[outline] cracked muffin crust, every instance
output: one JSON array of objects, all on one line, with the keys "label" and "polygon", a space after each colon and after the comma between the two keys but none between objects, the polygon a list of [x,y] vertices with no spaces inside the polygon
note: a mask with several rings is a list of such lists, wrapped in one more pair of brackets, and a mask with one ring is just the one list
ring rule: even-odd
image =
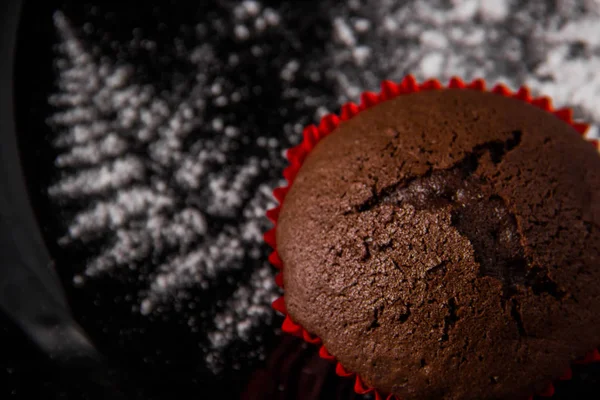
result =
[{"label": "cracked muffin crust", "polygon": [[546,112],[517,100],[478,91],[449,89],[411,94],[382,103],[343,123],[315,147],[302,166],[283,204],[278,223],[277,244],[285,269],[286,310],[293,319],[321,338],[330,353],[347,369],[357,373],[369,385],[405,399],[491,399],[512,398],[542,390],[550,380],[561,375],[568,363],[600,344],[600,268],[600,156],[572,127]]}]

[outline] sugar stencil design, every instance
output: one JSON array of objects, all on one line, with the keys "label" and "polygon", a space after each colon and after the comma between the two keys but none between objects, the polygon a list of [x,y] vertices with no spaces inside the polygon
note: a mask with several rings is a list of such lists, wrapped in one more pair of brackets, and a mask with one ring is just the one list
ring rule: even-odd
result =
[{"label": "sugar stencil design", "polygon": [[[47,122],[57,134],[52,143],[59,152],[54,165],[61,171],[61,177],[48,190],[50,197],[64,206],[77,208],[64,234],[58,241],[62,247],[103,243],[73,279],[75,285],[84,287],[87,281],[103,275],[118,275],[119,271],[139,268],[141,264],[154,264],[150,274],[140,273],[139,279],[146,282],[132,311],[147,315],[161,313],[161,305],[185,301],[184,290],[192,286],[207,290],[230,273],[247,265],[246,259],[253,260],[258,267],[214,315],[199,315],[214,320],[214,330],[207,332],[209,345],[205,361],[217,372],[221,367],[220,352],[233,340],[248,340],[256,326],[270,321],[273,313],[269,305],[277,296],[273,272],[263,257],[262,233],[268,226],[263,213],[274,204],[269,189],[279,181],[265,176],[273,161],[283,164],[278,139],[260,137],[249,145],[237,126],[227,124],[213,109],[244,100],[241,92],[222,93],[223,78],[204,72],[224,68],[209,45],[201,44],[190,50],[187,62],[197,70],[190,87],[177,85],[168,92],[160,92],[150,83],[138,83],[135,66],[95,56],[64,14],[58,11],[55,15],[55,25],[62,39],[57,49],[58,92],[48,99],[57,111]],[[244,11],[264,16],[264,29],[278,23],[276,11],[256,9],[258,3],[248,2],[235,9],[240,19],[245,19]],[[236,150],[243,145],[255,147],[253,152],[262,156],[240,154]],[[212,104],[211,120],[206,119],[207,102]],[[190,316],[188,323],[192,330],[199,318]],[[234,35],[248,38],[236,28]]]}]

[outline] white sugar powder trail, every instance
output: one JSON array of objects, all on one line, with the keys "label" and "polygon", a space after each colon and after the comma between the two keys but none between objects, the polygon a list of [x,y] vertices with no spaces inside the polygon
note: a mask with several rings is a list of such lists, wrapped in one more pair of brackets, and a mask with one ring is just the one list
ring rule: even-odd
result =
[{"label": "white sugar powder trail", "polygon": [[[65,56],[57,64],[60,71],[58,85],[63,92],[50,98],[51,103],[60,110],[49,121],[60,132],[55,141],[56,147],[65,151],[57,157],[57,168],[76,168],[74,173],[68,173],[48,190],[52,197],[80,201],[88,199],[92,205],[75,216],[69,227],[68,234],[60,240],[64,244],[94,236],[110,229],[116,234],[111,244],[87,266],[82,275],[89,277],[148,256],[155,246],[162,246],[164,241],[181,239],[184,243],[205,233],[206,227],[196,233],[189,233],[190,227],[181,224],[181,230],[172,225],[183,219],[174,209],[176,202],[169,190],[167,182],[159,176],[148,176],[147,165],[155,170],[166,167],[179,155],[180,142],[176,139],[183,138],[200,120],[193,115],[202,109],[192,110],[185,98],[172,112],[167,102],[159,97],[152,95],[155,91],[150,85],[141,86],[131,81],[133,66],[117,66],[106,61],[98,63],[77,37],[62,13],[55,13],[56,26],[63,39],[58,50]],[[149,151],[154,162],[148,163],[128,151],[127,141],[142,143],[154,139]],[[108,196],[108,200],[96,201],[97,194]],[[149,177],[153,186],[143,186]],[[79,275],[76,279],[80,284],[83,278]],[[168,156],[162,155],[168,150],[172,150]],[[200,213],[196,220],[205,218]],[[158,238],[152,230],[161,234]]]},{"label": "white sugar powder trail", "polygon": [[[59,241],[63,247],[100,238],[110,233],[108,244],[85,265],[74,279],[75,285],[82,285],[99,275],[118,274],[120,269],[128,269],[158,253],[166,254],[165,261],[152,272],[146,288],[139,295],[139,313],[148,314],[159,312],[156,307],[178,297],[179,293],[191,287],[209,289],[217,278],[242,267],[244,259],[261,259],[262,233],[268,226],[263,214],[274,205],[270,190],[277,182],[264,183],[257,188],[252,185],[257,176],[270,166],[268,161],[253,157],[229,166],[240,128],[226,125],[219,119],[204,121],[204,108],[211,102],[217,106],[242,99],[236,90],[226,97],[220,89],[222,78],[209,75],[205,71],[222,69],[209,44],[201,44],[190,52],[188,62],[198,70],[192,87],[160,94],[151,84],[136,82],[135,66],[111,61],[110,57],[94,58],[90,44],[85,42],[62,13],[56,12],[55,26],[62,39],[58,47],[58,92],[49,99],[57,111],[48,122],[57,134],[53,142],[59,154],[54,165],[63,173],[49,190],[50,197],[57,201],[87,204],[68,221],[68,231]],[[272,283],[273,271],[262,268],[254,274],[247,287],[242,281],[231,306],[249,304],[248,310],[236,310],[232,331],[219,340],[213,334],[210,360],[218,365],[218,353],[232,341],[247,338],[247,328],[269,321],[272,315],[270,303],[279,293]],[[233,10],[239,23],[234,33],[241,40],[279,25],[279,14],[253,1],[242,3]],[[238,215],[237,221],[227,222],[218,233],[208,234],[207,215],[226,218]],[[215,138],[211,136],[183,145],[190,133],[207,126],[220,135]],[[200,203],[182,207],[182,193],[194,193]],[[229,321],[224,310],[214,321]],[[132,148],[144,148],[143,152],[130,152]],[[278,142],[266,141],[276,148]],[[242,33],[242,24],[249,24]]]},{"label": "white sugar powder trail", "polygon": [[159,213],[162,209],[173,207],[173,202],[170,197],[157,193],[148,188],[142,187],[135,187],[119,191],[114,197],[107,201],[99,201],[93,206],[77,214],[70,225],[68,235],[61,239],[62,244],[67,244],[71,242],[73,238],[82,238],[91,235],[100,230],[113,229],[123,225],[130,219],[140,215],[147,213],[154,215]]},{"label": "white sugar powder trail", "polygon": [[[598,128],[600,123],[600,3],[590,4],[590,6],[596,5],[585,16],[575,21],[570,21],[560,28],[547,32],[544,38],[548,50],[542,63],[537,67],[534,75],[528,79],[528,84],[564,104],[577,107],[579,111],[583,113],[594,121],[595,125],[589,134],[600,139]],[[578,49],[579,54],[573,54],[574,49]]]},{"label": "white sugar powder trail", "polygon": [[[65,196],[70,197],[91,195],[100,193],[112,189],[117,189],[125,187],[143,179],[144,175],[144,168],[142,163],[137,157],[128,155],[122,158],[118,158],[104,163],[100,166],[82,170],[81,172],[74,176],[66,178],[50,188],[49,193],[53,196]],[[56,163],[60,166],[60,160]]]},{"label": "white sugar powder trail", "polygon": [[[216,329],[208,333],[209,340],[213,349],[217,349],[237,338],[248,340],[257,322],[268,317],[268,312],[262,305],[274,301],[276,297],[272,294],[276,288],[270,271],[272,267],[267,263],[261,268],[256,270],[251,277],[248,286],[243,286],[236,290],[226,304],[225,312],[219,314],[215,317]],[[209,366],[214,370],[218,370],[223,367],[217,353],[213,351],[208,352],[206,359]],[[239,369],[239,366],[232,366]]]},{"label": "white sugar powder trail", "polygon": [[418,79],[439,78],[445,81],[455,75],[468,79],[482,77],[491,83],[502,82],[513,88],[526,83],[537,93],[543,93],[553,97],[556,106],[569,106],[575,108],[576,116],[592,123],[591,135],[598,135],[600,120],[600,43],[600,3],[595,0],[579,0],[558,2],[558,11],[549,10],[549,2],[531,2],[511,0],[454,0],[450,2],[439,0],[398,2],[393,0],[368,0],[364,2],[349,1],[331,11],[333,33],[329,49],[329,69],[327,73],[336,83],[339,103],[356,99],[362,90],[377,90],[380,81],[384,79],[399,80],[408,73],[416,75]]}]

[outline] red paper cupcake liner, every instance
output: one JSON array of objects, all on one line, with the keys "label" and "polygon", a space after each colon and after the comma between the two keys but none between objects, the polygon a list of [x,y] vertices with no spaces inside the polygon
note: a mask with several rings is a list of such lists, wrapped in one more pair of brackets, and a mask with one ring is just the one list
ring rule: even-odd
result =
[{"label": "red paper cupcake liner", "polygon": [[[303,142],[287,151],[288,166],[282,173],[288,185],[274,189],[273,194],[280,205],[266,212],[274,227],[264,234],[264,240],[273,250],[269,257],[270,263],[279,270],[275,280],[279,287],[284,288],[283,279],[284,265],[277,251],[275,232],[281,206],[299,170],[307,156],[319,141],[331,133],[343,121],[349,120],[362,111],[380,103],[399,96],[426,90],[442,90],[448,88],[487,91],[506,97],[512,97],[533,105],[553,114],[558,118],[566,122],[583,136],[590,125],[574,121],[572,108],[554,109],[550,97],[532,97],[529,89],[524,86],[514,92],[501,83],[496,85],[490,90],[486,90],[486,82],[482,79],[476,79],[468,83],[457,77],[450,78],[447,86],[443,86],[437,79],[431,79],[419,84],[412,75],[408,75],[399,84],[387,80],[382,82],[380,93],[368,92],[361,93],[359,104],[348,102],[342,106],[339,115],[329,114],[323,117],[318,125],[309,125],[303,130]],[[272,307],[285,316],[282,326],[283,331],[301,338],[307,342],[319,346],[319,356],[336,364],[336,375],[355,380],[354,389],[357,394],[373,393],[376,400],[400,400],[394,395],[385,395],[364,383],[360,376],[347,370],[327,351],[320,338],[310,333],[291,319],[286,309],[284,295],[273,302]],[[573,364],[587,364],[600,361],[600,354],[597,348]],[[546,389],[536,395],[550,398],[554,393],[554,386],[551,382]],[[572,369],[568,368],[558,380],[571,380]],[[588,139],[596,148],[600,150],[599,140]],[[527,399],[533,399],[533,395]]]}]

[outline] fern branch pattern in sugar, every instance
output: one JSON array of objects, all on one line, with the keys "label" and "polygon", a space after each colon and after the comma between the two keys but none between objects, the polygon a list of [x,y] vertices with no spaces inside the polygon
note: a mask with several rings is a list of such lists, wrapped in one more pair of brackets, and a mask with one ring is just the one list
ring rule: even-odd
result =
[{"label": "fern branch pattern in sugar", "polygon": [[[274,127],[281,133],[256,134],[247,131],[254,125],[239,117],[231,121],[231,107],[243,107],[261,88],[236,87],[225,71],[236,69],[244,54],[231,53],[219,59],[213,46],[202,42],[182,53],[192,77],[189,85],[160,90],[150,82],[141,82],[136,75],[137,67],[100,52],[62,12],[56,12],[54,21],[61,40],[57,48],[57,92],[48,99],[56,111],[47,121],[55,133],[53,144],[59,153],[54,164],[60,174],[48,191],[51,200],[66,208],[74,209],[58,242],[64,248],[80,246],[96,249],[73,276],[73,284],[84,291],[87,282],[102,276],[118,277],[136,269],[143,288],[134,297],[132,312],[154,318],[164,312],[183,310],[192,331],[203,325],[207,340],[206,362],[215,372],[221,368],[220,352],[234,341],[251,339],[259,325],[268,325],[274,316],[270,304],[280,293],[274,284],[274,271],[268,266],[261,234],[270,226],[263,214],[274,205],[271,190],[280,183],[279,172],[284,165],[283,150],[298,141],[302,125],[309,121],[305,118]],[[281,29],[279,13],[250,0],[231,8],[232,30],[221,35],[244,43]],[[217,300],[201,313],[185,293],[187,289],[215,291],[224,281],[235,289],[231,299]],[[292,86],[293,80],[288,65],[282,87],[292,101],[301,96]],[[255,45],[248,50],[255,57],[266,50]],[[202,35],[211,29],[199,23],[194,29]],[[153,47],[154,43],[146,41],[142,46]],[[252,271],[240,271],[250,265]]]}]

